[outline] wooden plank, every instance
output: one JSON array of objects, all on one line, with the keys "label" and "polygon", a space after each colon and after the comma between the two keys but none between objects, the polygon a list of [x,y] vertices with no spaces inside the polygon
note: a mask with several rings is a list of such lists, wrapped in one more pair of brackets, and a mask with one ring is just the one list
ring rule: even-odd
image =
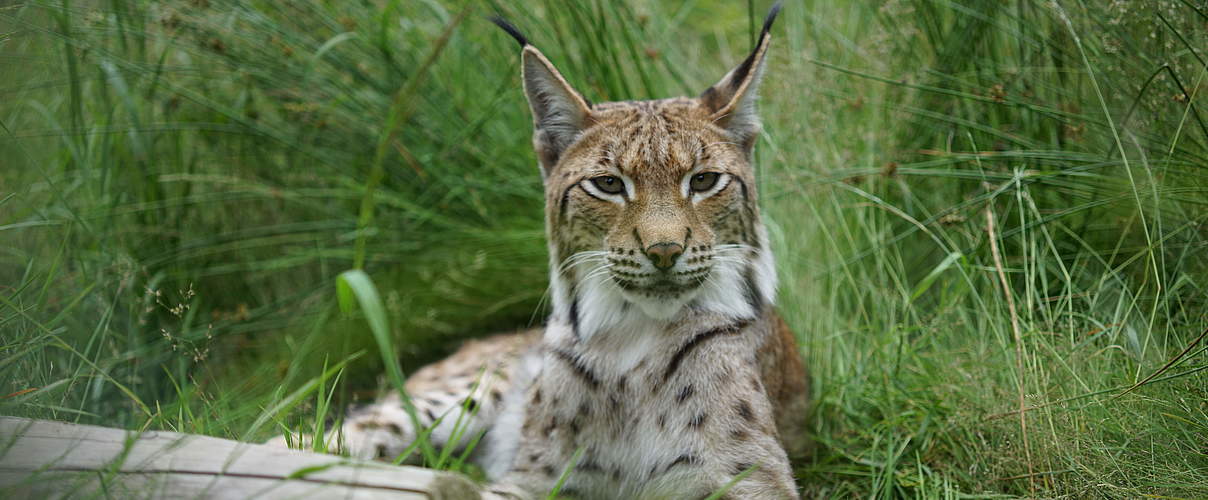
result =
[{"label": "wooden plank", "polygon": [[96,494],[119,498],[296,498],[301,497],[367,499],[479,499],[478,486],[463,476],[409,466],[398,466],[209,437],[158,431],[139,433],[110,428],[0,416],[0,486],[12,497],[78,496]]}]

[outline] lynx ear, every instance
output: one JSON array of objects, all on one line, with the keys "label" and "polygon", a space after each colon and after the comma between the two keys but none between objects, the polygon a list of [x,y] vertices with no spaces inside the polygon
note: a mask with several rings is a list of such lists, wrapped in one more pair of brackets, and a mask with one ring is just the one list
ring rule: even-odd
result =
[{"label": "lynx ear", "polygon": [[571,87],[549,60],[522,35],[514,26],[500,18],[496,17],[492,21],[513,36],[522,46],[522,75],[524,90],[532,112],[534,125],[533,145],[541,163],[543,177],[554,168],[565,149],[572,144],[580,132],[590,124],[590,103]]},{"label": "lynx ear", "polygon": [[700,100],[704,106],[712,112],[711,118],[713,122],[725,128],[748,153],[752,149],[761,127],[756,105],[758,87],[764,70],[766,52],[770,42],[769,31],[782,6],[779,1],[770,9],[766,18],[758,41],[752,53],[740,64],[729,72],[718,82],[701,94]]}]

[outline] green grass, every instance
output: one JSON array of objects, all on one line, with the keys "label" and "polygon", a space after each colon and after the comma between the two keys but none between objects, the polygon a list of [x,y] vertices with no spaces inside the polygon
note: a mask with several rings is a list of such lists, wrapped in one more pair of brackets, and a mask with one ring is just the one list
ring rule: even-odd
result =
[{"label": "green grass", "polygon": [[[696,94],[743,57],[767,2],[430,2],[99,1],[0,1],[0,414],[261,440],[287,429],[312,431],[470,337],[541,321],[546,307],[541,184],[530,145],[530,118],[519,87],[516,45],[482,16],[499,10],[517,23],[592,101]],[[810,415],[813,456],[795,465],[803,492],[818,497],[1208,497],[1208,156],[1208,7],[1196,0],[1133,2],[900,0],[884,2],[788,1],[778,23],[762,93],[766,131],[757,149],[760,192],[780,265],[782,312],[799,336],[816,391]],[[372,279],[378,306],[354,289],[360,307],[339,308],[336,284],[342,273],[356,267]],[[427,464],[465,471],[461,459],[421,450]]]}]

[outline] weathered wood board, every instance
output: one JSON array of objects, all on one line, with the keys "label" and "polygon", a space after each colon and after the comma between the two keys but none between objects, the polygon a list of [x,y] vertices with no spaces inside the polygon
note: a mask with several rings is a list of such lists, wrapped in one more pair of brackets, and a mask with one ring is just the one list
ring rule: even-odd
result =
[{"label": "weathered wood board", "polygon": [[398,466],[202,436],[165,432],[138,433],[117,429],[0,416],[0,498],[104,497],[109,498],[270,498],[427,499],[479,499],[478,487],[466,477],[416,467]]}]

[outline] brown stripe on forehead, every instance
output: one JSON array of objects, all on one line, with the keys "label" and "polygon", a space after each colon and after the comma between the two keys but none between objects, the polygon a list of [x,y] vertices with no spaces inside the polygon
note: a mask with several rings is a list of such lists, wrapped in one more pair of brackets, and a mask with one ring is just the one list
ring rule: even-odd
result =
[{"label": "brown stripe on forehead", "polygon": [[697,151],[701,144],[725,140],[722,134],[714,134],[710,125],[700,121],[702,117],[697,115],[694,101],[681,99],[654,101],[637,101],[602,103],[595,106],[601,115],[593,129],[601,148],[611,151],[612,166],[620,168],[624,173],[641,175],[641,170],[648,167],[672,166],[687,169],[695,163]]},{"label": "brown stripe on forehead", "polygon": [[668,164],[672,161],[671,154],[672,148],[670,142],[671,136],[669,123],[657,113],[649,113],[643,112],[631,127],[621,135],[621,139],[617,145],[620,150],[618,156],[620,161],[618,166],[628,173],[635,173],[640,169],[648,167]]},{"label": "brown stripe on forehead", "polygon": [[649,123],[649,130],[645,137],[644,160],[649,165],[664,165],[668,162],[667,123],[656,114],[649,114],[647,120]]},{"label": "brown stripe on forehead", "polygon": [[632,108],[615,111],[610,112],[611,118],[602,120],[599,122],[602,129],[608,130],[612,132],[632,126],[637,121],[641,118],[641,113]]},{"label": "brown stripe on forehead", "polygon": [[631,126],[624,140],[619,145],[622,150],[622,155],[629,156],[633,151],[632,146],[638,142],[645,131],[647,124],[645,119],[638,119],[636,123]]}]

